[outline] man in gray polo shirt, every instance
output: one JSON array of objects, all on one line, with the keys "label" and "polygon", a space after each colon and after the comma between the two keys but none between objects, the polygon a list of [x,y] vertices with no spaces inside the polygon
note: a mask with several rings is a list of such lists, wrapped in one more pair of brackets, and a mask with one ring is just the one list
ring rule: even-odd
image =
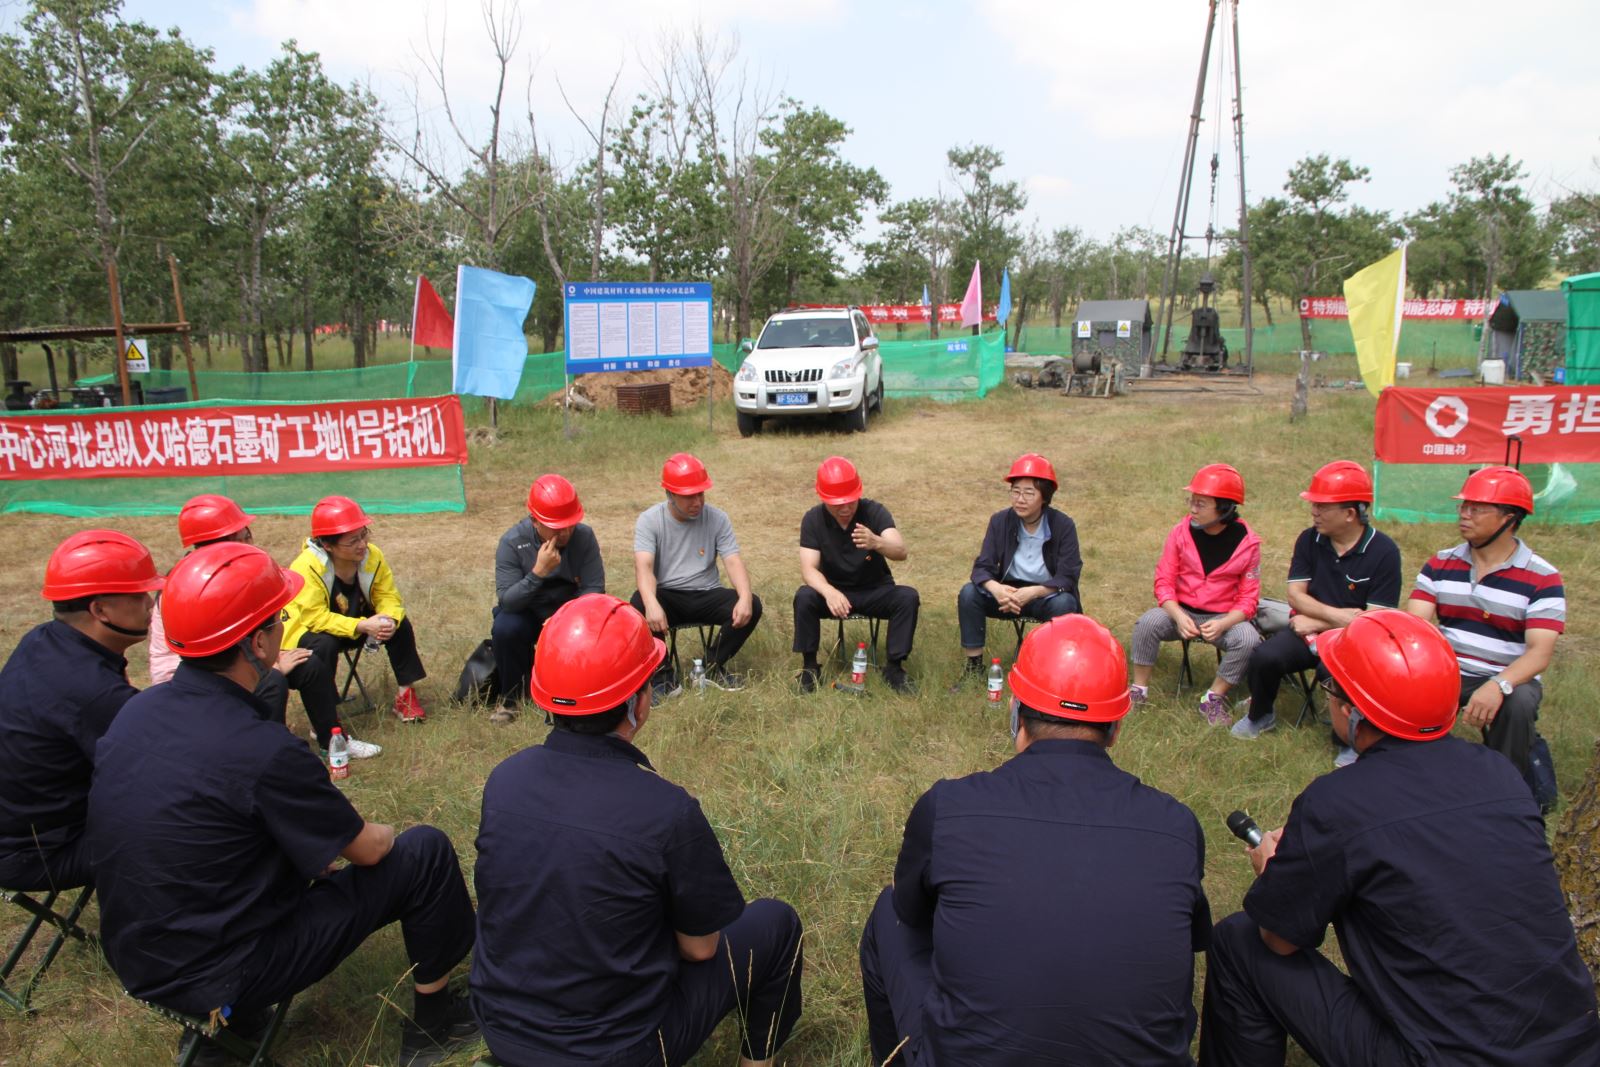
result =
[{"label": "man in gray polo shirt", "polygon": [[[753,594],[728,515],[705,502],[705,492],[713,485],[703,464],[691,454],[676,453],[665,462],[661,483],[667,499],[643,511],[636,522],[634,550],[637,589],[631,604],[643,614],[652,632],[664,635],[674,625],[714,625],[719,627],[704,664],[707,681],[728,690],[742,689],[742,680],[726,667],[751,634],[762,614],[761,600]],[[733,588],[722,587],[716,563],[720,555]],[[664,676],[659,683],[670,691],[679,681]]]}]

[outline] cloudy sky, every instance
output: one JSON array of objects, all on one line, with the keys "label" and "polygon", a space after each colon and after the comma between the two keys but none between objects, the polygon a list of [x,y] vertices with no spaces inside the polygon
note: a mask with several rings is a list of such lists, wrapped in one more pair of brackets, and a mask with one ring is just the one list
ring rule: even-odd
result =
[{"label": "cloudy sky", "polygon": [[[521,0],[522,39],[511,95],[518,125],[525,128],[527,80],[542,131],[559,153],[581,151],[584,135],[562,101],[557,80],[580,112],[593,117],[618,67],[626,96],[638,91],[663,35],[698,24],[737,43],[751,77],[842,118],[853,130],[846,152],[855,163],[877,167],[898,199],[950,189],[944,153],[952,144],[987,143],[1004,152],[1007,176],[1025,182],[1031,216],[1047,229],[1070,223],[1100,238],[1127,224],[1168,229],[1205,22],[1205,0],[971,0],[967,3],[845,0]],[[1449,168],[1475,155],[1508,153],[1525,164],[1528,189],[1541,204],[1571,188],[1600,189],[1600,65],[1592,60],[1600,13],[1596,0],[1528,0],[1512,5],[1456,0],[1245,0],[1240,16],[1249,199],[1279,191],[1289,165],[1311,152],[1345,155],[1373,171],[1356,199],[1373,208],[1404,212],[1446,194]],[[125,13],[163,27],[175,25],[225,65],[262,65],[288,37],[320,55],[337,80],[368,82],[396,115],[405,115],[422,54],[443,35],[457,113],[484,124],[492,71],[478,0],[126,0]],[[1206,212],[1204,169],[1217,119],[1214,63],[1193,218]],[[1235,194],[1223,111],[1223,179],[1230,201]],[[16,23],[17,0],[0,0],[0,27]]]}]

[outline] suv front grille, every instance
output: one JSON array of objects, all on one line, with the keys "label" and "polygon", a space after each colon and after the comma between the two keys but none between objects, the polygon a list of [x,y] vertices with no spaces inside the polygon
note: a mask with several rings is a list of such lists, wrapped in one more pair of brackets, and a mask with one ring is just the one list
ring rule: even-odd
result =
[{"label": "suv front grille", "polygon": [[780,369],[768,369],[766,373],[766,382],[773,384],[784,384],[817,382],[822,380],[823,372],[819,369],[786,370]]}]

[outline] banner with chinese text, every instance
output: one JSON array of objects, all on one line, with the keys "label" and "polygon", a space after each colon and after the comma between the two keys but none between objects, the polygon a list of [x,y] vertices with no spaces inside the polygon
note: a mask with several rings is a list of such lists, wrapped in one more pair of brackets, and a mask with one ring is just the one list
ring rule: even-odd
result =
[{"label": "banner with chinese text", "polygon": [[[961,303],[943,303],[936,308],[923,305],[863,305],[859,308],[873,325],[929,323],[933,319],[935,311],[940,324],[959,324],[961,320]],[[983,312],[984,320],[990,322],[996,321],[996,309],[990,308]],[[837,305],[803,304],[797,307],[812,309],[820,309],[841,306]]]},{"label": "banner with chinese text", "polygon": [[1558,463],[1600,463],[1600,387],[1513,387],[1452,390],[1397,388],[1384,389],[1378,400],[1374,438],[1376,459],[1386,463],[1407,464],[1425,463],[1496,464],[1506,462],[1506,441],[1514,435],[1521,440],[1521,462],[1533,464]]},{"label": "banner with chinese text", "polygon": [[[1493,302],[1483,299],[1408,299],[1404,301],[1402,319],[1463,320],[1481,320],[1493,309]],[[1310,297],[1299,300],[1300,317],[1305,318],[1346,318],[1348,314],[1347,301],[1342,297]]]},{"label": "banner with chinese text", "polygon": [[467,460],[463,411],[457,395],[411,399],[379,399],[325,403],[156,408],[4,415],[0,420],[0,480],[244,475],[350,471],[465,464]]}]

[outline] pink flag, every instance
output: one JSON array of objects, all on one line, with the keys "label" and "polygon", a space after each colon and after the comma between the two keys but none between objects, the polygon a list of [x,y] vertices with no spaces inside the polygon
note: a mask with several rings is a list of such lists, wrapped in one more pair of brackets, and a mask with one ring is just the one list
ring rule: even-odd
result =
[{"label": "pink flag", "polygon": [[960,307],[962,325],[968,327],[981,325],[982,320],[980,263],[975,261],[974,268],[970,281]]},{"label": "pink flag", "polygon": [[453,343],[453,319],[427,278],[419,274],[414,303],[413,328],[413,343],[427,347],[451,348]]}]

